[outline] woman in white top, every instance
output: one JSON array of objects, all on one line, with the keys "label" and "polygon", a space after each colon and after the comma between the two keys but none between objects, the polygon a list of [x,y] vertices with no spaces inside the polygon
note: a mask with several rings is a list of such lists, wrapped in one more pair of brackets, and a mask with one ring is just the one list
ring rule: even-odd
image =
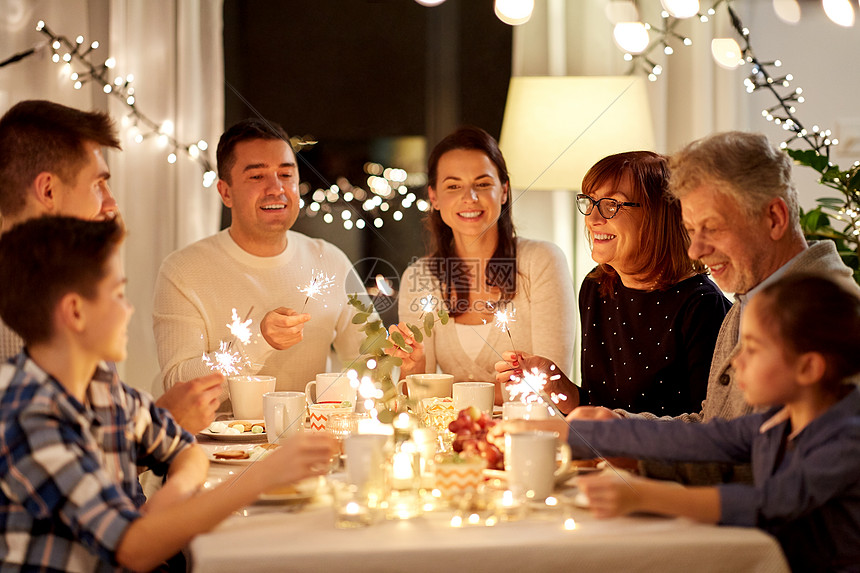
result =
[{"label": "woman in white top", "polygon": [[[399,331],[414,349],[412,353],[395,350],[395,354],[403,359],[401,378],[411,374],[440,371],[454,375],[455,381],[496,381],[494,366],[504,351],[539,353],[548,357],[569,377],[573,365],[574,295],[572,281],[563,253],[552,243],[516,238],[512,219],[509,181],[505,161],[494,138],[480,128],[462,127],[439,142],[430,155],[428,163],[428,194],[432,208],[426,222],[432,241],[429,254],[410,265],[402,277],[399,304],[400,325],[390,327],[392,332]],[[452,318],[445,326],[437,321],[431,338],[417,344],[406,323],[422,327],[425,312],[435,313],[442,303]],[[553,388],[569,396],[561,410],[568,411],[579,403],[576,387]],[[494,313],[500,310],[514,317],[510,325],[510,336],[495,324]],[[496,403],[502,402],[501,385],[496,386]]]}]

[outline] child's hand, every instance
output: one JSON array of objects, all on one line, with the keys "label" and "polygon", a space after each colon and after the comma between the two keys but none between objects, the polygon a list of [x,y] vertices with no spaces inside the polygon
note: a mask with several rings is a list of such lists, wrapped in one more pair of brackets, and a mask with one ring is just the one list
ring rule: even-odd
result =
[{"label": "child's hand", "polygon": [[259,464],[264,464],[274,487],[289,484],[311,476],[324,474],[330,469],[332,457],[337,453],[337,443],[332,435],[324,432],[301,432],[282,441],[280,446]]},{"label": "child's hand", "polygon": [[598,518],[606,518],[629,514],[640,510],[642,506],[644,480],[636,477],[626,472],[609,469],[593,476],[577,478],[577,485],[588,499],[590,511]]}]

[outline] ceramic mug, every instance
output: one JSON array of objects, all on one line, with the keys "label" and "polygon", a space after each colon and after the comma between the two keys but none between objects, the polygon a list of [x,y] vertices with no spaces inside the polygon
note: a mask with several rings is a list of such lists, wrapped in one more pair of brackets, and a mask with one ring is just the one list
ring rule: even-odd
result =
[{"label": "ceramic mug", "polygon": [[357,396],[356,389],[352,387],[349,379],[345,373],[322,373],[316,375],[315,380],[307,383],[305,391],[307,402],[309,406],[315,403],[349,401],[352,405],[354,411]]},{"label": "ceramic mug", "polygon": [[404,387],[408,390],[408,397],[420,403],[424,398],[441,397],[452,397],[454,379],[453,375],[445,374],[434,374],[416,374],[410,375],[398,383],[397,387],[400,394],[405,394]]},{"label": "ceramic mug", "polygon": [[277,442],[281,439],[300,431],[304,427],[305,405],[305,395],[301,392],[280,391],[282,392],[268,392],[263,395],[263,404],[268,440],[271,444]]},{"label": "ceramic mug", "polygon": [[345,437],[343,443],[345,458],[346,479],[355,486],[381,489],[383,487],[384,477],[385,448],[390,439],[388,435],[372,434],[360,434],[354,433]]},{"label": "ceramic mug", "polygon": [[329,417],[334,413],[352,413],[355,406],[343,406],[339,402],[324,402],[315,404],[311,404],[307,406],[309,414],[309,431],[326,431]]},{"label": "ceramic mug", "polygon": [[[505,434],[505,470],[509,487],[516,495],[538,500],[543,500],[551,494],[557,477],[565,471],[570,463],[570,449],[567,444],[559,442],[557,433],[542,431],[525,431]],[[558,456],[562,460],[561,465],[556,464]]]},{"label": "ceramic mug", "polygon": [[493,407],[495,395],[495,384],[491,382],[459,382],[453,384],[453,395],[454,407],[457,412],[474,405],[478,410],[485,412],[491,416],[493,411]]},{"label": "ceramic mug", "polygon": [[274,376],[230,376],[227,378],[234,419],[263,419],[263,394],[274,391],[276,380]]}]

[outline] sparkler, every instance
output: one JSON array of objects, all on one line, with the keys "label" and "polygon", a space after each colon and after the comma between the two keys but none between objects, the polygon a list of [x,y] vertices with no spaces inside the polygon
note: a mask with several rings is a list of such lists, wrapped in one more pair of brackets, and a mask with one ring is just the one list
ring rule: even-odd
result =
[{"label": "sparkler", "polygon": [[[564,420],[564,416],[556,405],[568,397],[564,394],[552,392],[546,394],[545,387],[548,381],[560,379],[560,375],[549,376],[535,367],[530,370],[524,370],[522,376],[512,376],[511,380],[515,382],[506,386],[512,400],[518,400],[523,403],[531,404],[544,402],[551,406],[557,415]],[[555,370],[554,364],[550,369]]]},{"label": "sparkler", "polygon": [[225,376],[236,375],[240,373],[249,361],[238,351],[234,352],[230,350],[230,344],[221,340],[218,350],[214,351],[211,356],[204,353],[202,357],[204,364],[212,370],[219,372]]},{"label": "sparkler", "polygon": [[380,293],[386,296],[393,296],[394,292],[390,284],[383,275],[377,274],[375,278],[376,285]]},{"label": "sparkler", "polygon": [[[241,322],[235,308],[232,309],[232,322],[226,325],[235,339],[237,339],[244,344],[248,344],[252,335],[249,327],[252,322],[253,321],[249,318],[254,306],[252,305],[245,317]],[[231,340],[227,348],[228,351],[232,346],[233,341]]]},{"label": "sparkler", "polygon": [[228,342],[222,340],[219,344],[219,349],[212,352],[211,356],[204,353],[202,359],[204,363],[210,370],[217,371],[226,376],[239,374],[249,362],[246,356],[240,351],[232,351],[233,341],[238,340],[243,344],[248,344],[252,335],[250,328],[252,321],[249,317],[254,307],[252,306],[246,315],[244,320],[240,320],[235,308],[232,309],[232,322],[226,325],[234,338]]},{"label": "sparkler", "polygon": [[436,298],[431,294],[426,295],[428,296],[422,297],[419,301],[420,306],[421,304],[422,312],[419,318],[419,322],[422,322],[426,314],[434,312],[436,305]]},{"label": "sparkler", "polygon": [[[511,307],[510,311],[503,308],[501,308],[494,313],[495,321],[495,326],[500,329],[502,333],[507,333],[512,347],[513,352],[517,355],[518,359],[521,358],[516,352],[514,343],[512,338],[510,326],[511,323],[515,322],[516,308]],[[488,306],[493,307],[493,302],[488,301]]]},{"label": "sparkler", "polygon": [[302,308],[301,313],[303,313],[307,304],[310,299],[316,300],[316,295],[327,294],[329,290],[334,284],[335,280],[334,276],[330,277],[325,275],[323,271],[319,271],[311,270],[312,277],[309,283],[303,287],[297,287],[299,291],[307,295]]}]

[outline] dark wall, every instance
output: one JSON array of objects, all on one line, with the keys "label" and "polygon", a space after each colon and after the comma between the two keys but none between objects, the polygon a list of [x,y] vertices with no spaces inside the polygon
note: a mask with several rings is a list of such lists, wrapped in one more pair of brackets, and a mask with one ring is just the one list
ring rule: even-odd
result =
[{"label": "dark wall", "polygon": [[[492,0],[451,0],[430,9],[410,0],[224,0],[225,124],[258,114],[279,123],[292,135],[311,135],[320,143],[300,153],[300,176],[313,188],[329,186],[342,176],[356,185],[364,185],[363,165],[368,160],[384,162],[386,158],[375,156],[380,139],[414,136],[427,137],[426,155],[437,140],[461,124],[479,125],[499,137],[510,75],[512,29],[495,18]],[[294,229],[312,236],[322,237],[341,247],[353,261],[373,257],[383,258],[399,271],[424,250],[420,231],[422,214],[414,208],[405,212],[404,221],[387,223],[381,230],[345,230],[340,224],[326,224],[319,218],[300,217]],[[414,189],[419,196],[425,196],[425,189]]]}]

